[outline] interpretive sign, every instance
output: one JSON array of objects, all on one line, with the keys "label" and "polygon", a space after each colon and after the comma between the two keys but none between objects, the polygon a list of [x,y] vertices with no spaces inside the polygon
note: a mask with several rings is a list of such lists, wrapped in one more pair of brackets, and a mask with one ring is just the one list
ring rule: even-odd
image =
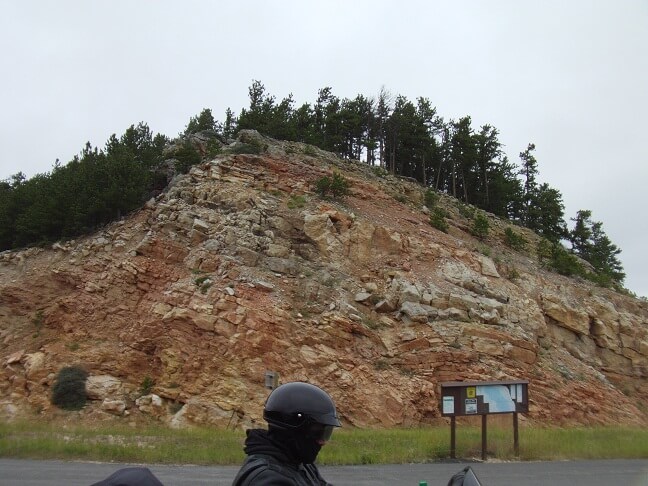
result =
[{"label": "interpretive sign", "polygon": [[441,393],[443,405],[441,409],[443,416],[461,416],[465,415],[505,413],[528,413],[528,381],[520,380],[518,381],[469,382],[449,382],[441,383]]},{"label": "interpretive sign", "polygon": [[513,413],[514,445],[516,455],[519,455],[518,418],[518,413],[527,413],[529,408],[528,395],[528,381],[524,380],[516,381],[466,382],[447,382],[441,383],[441,415],[451,417],[451,457],[455,459],[456,441],[456,417],[461,416],[481,415],[482,421],[482,459],[486,459],[486,449],[487,414]]}]

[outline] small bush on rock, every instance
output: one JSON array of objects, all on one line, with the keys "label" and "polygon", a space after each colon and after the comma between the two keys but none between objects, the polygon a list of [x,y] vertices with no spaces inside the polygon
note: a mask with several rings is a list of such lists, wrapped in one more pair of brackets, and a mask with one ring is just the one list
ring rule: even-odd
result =
[{"label": "small bush on rock", "polygon": [[430,188],[428,188],[425,193],[424,196],[424,203],[427,208],[431,210],[433,210],[436,206],[439,200],[439,195],[437,192]]},{"label": "small bush on rock", "polygon": [[305,196],[301,195],[291,195],[290,198],[287,203],[287,208],[292,209],[303,208],[305,205],[307,201]]},{"label": "small bush on rock", "polygon": [[481,240],[485,239],[488,235],[490,228],[489,222],[486,216],[480,213],[476,213],[473,219],[471,229],[471,233],[476,237]]},{"label": "small bush on rock", "polygon": [[149,376],[146,376],[143,380],[139,390],[141,395],[142,396],[150,394],[155,384],[154,380]]},{"label": "small bush on rock", "polygon": [[446,220],[447,213],[441,208],[435,207],[430,217],[430,224],[435,228],[445,233],[448,233],[449,226]]},{"label": "small bush on rock", "polygon": [[231,153],[236,154],[244,154],[257,155],[263,153],[263,148],[260,144],[256,143],[245,143],[239,142],[233,146],[230,150]]},{"label": "small bush on rock", "polygon": [[64,410],[79,410],[83,408],[87,399],[86,386],[87,372],[79,366],[69,366],[61,369],[58,374],[52,392],[52,404]]},{"label": "small bush on rock", "polygon": [[517,233],[508,226],[505,231],[505,244],[511,248],[515,250],[520,251],[525,250],[527,246],[527,241],[523,235]]},{"label": "small bush on rock", "polygon": [[325,176],[317,180],[315,184],[316,191],[320,196],[324,197],[330,194],[334,199],[343,197],[348,195],[350,185],[347,179],[337,172],[333,172],[333,177]]}]

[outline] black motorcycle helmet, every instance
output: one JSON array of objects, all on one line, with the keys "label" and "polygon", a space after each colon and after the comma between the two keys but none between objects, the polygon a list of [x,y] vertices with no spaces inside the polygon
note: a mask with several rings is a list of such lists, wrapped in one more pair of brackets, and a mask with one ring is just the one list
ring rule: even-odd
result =
[{"label": "black motorcycle helmet", "polygon": [[292,382],[281,385],[272,391],[265,403],[263,417],[268,422],[270,429],[274,428],[320,441],[328,441],[335,427],[341,427],[333,400],[325,391],[314,385],[302,382]]}]

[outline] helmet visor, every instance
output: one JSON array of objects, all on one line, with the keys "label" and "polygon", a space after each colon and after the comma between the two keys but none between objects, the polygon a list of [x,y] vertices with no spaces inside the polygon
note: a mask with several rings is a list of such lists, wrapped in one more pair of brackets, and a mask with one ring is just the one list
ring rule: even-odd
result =
[{"label": "helmet visor", "polygon": [[318,423],[309,423],[306,428],[305,435],[309,438],[319,441],[329,441],[332,435],[335,426],[322,424]]}]

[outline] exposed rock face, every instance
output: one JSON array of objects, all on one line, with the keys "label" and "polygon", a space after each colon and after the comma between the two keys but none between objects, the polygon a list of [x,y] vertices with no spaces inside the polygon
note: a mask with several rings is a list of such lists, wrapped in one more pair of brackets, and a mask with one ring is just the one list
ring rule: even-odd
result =
[{"label": "exposed rock face", "polygon": [[[367,167],[322,153],[318,157],[306,156],[302,145],[263,140],[265,155],[227,155],[196,167],[140,211],[94,235],[50,248],[0,253],[0,414],[8,418],[22,414],[49,416],[60,413],[50,404],[51,387],[60,368],[77,363],[87,369],[89,404],[77,417],[153,417],[177,427],[200,422],[225,427],[245,426],[261,420],[265,370],[279,371],[282,381],[305,380],[321,385],[334,397],[344,422],[356,426],[382,427],[430,424],[440,420],[438,386],[441,381],[528,379],[531,404],[528,420],[556,424],[648,424],[648,305],[642,301],[543,271],[531,255],[516,254],[501,244],[506,224],[492,219],[489,258],[462,228],[469,226],[455,213],[449,235],[432,229],[421,206],[423,187],[391,177],[377,179]],[[313,182],[342,164],[352,192],[343,202],[323,201],[312,192]],[[398,203],[393,194],[406,194],[410,204]],[[244,132],[246,144],[259,135]],[[142,384],[146,381],[153,387],[143,395]]]}]

